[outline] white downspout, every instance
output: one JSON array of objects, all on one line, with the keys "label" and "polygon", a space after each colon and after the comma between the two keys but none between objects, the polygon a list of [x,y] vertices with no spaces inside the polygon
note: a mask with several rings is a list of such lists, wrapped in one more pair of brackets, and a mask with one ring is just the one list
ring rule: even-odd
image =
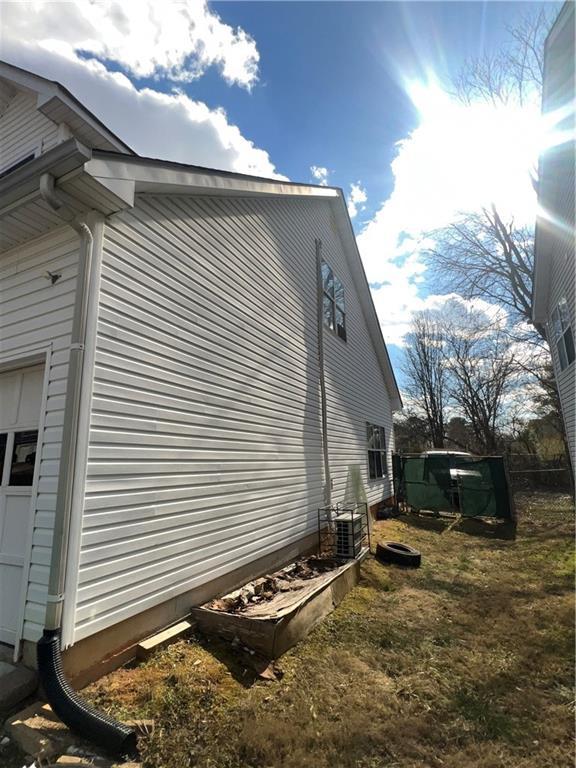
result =
[{"label": "white downspout", "polygon": [[79,424],[89,291],[94,240],[92,232],[86,222],[76,220],[76,215],[59,196],[55,189],[53,176],[47,173],[40,177],[40,196],[57,214],[64,221],[78,233],[80,238],[80,249],[76,293],[71,338],[62,444],[51,557],[45,628],[49,630],[61,629],[69,537]]},{"label": "white downspout", "polygon": [[319,378],[320,390],[321,422],[321,429],[324,475],[325,484],[324,489],[324,500],[326,507],[330,507],[332,503],[332,481],[330,471],[328,435],[327,401],[325,379],[324,344],[323,285],[322,278],[322,240],[315,239],[316,259],[317,303],[317,323],[318,345]]}]

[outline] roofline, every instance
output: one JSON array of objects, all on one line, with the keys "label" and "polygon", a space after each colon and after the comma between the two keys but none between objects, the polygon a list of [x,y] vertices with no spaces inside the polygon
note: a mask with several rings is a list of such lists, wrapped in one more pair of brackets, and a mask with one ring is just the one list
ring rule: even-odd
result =
[{"label": "roofline", "polygon": [[546,49],[553,41],[553,38],[558,34],[560,30],[567,21],[571,13],[573,13],[575,4],[574,0],[565,0],[565,1],[549,31],[546,37],[544,45]]},{"label": "roofline", "polygon": [[292,187],[305,187],[321,191],[326,190],[341,193],[341,188],[332,186],[315,184],[307,182],[297,182],[279,178],[260,176],[232,171],[174,161],[170,161],[159,158],[152,158],[135,154],[129,157],[122,153],[109,150],[93,149],[93,158],[116,159],[136,164],[142,164],[201,173],[207,175],[215,175],[234,179],[275,184]]},{"label": "roofline", "polygon": [[[33,78],[51,86],[56,88],[60,93],[73,103],[80,112],[85,114],[104,131],[104,133],[111,137],[127,151],[131,155],[136,155],[135,151],[119,137],[99,118],[92,112],[75,96],[64,86],[57,81],[48,79],[36,73],[0,59],[0,66],[4,66],[11,69],[27,78]],[[27,88],[25,83],[20,84]]]},{"label": "roofline", "polygon": [[402,398],[383,334],[379,318],[372,298],[372,294],[366,274],[353,227],[347,208],[345,194],[342,188],[335,188],[339,191],[340,207],[340,218],[347,221],[347,226],[349,238],[353,245],[353,249],[357,258],[361,279],[367,292],[371,309],[372,319],[377,329],[377,333],[381,346],[384,351],[386,366],[391,376],[397,400],[397,408],[393,408],[394,411],[403,409],[403,403]]}]

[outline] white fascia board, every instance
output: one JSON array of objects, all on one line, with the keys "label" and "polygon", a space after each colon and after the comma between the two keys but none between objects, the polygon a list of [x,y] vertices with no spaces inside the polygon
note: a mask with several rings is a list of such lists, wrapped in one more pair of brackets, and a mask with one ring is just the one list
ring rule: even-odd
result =
[{"label": "white fascia board", "polygon": [[566,0],[558,14],[547,36],[545,43],[545,48],[548,48],[554,41],[565,25],[570,22],[573,27],[574,23],[573,17],[575,9],[574,0]]},{"label": "white fascia board", "polygon": [[264,196],[301,196],[331,198],[338,198],[338,190],[328,187],[320,187],[232,174],[222,172],[183,166],[178,168],[173,164],[146,160],[141,158],[99,156],[95,154],[85,167],[86,171],[99,179],[121,179],[134,181],[136,185],[136,192],[142,194],[183,194]]},{"label": "white fascia board", "polygon": [[72,118],[77,117],[89,128],[96,133],[108,144],[110,149],[121,152],[133,152],[130,148],[120,140],[89,112],[55,84],[52,92],[39,93],[37,99],[37,109],[52,121],[52,113],[61,106],[65,109],[64,123],[70,122]]},{"label": "white fascia board", "polygon": [[389,356],[378,317],[375,308],[352,226],[347,210],[345,199],[342,190],[338,190],[339,194],[333,204],[333,208],[338,228],[344,244],[344,249],[350,264],[351,273],[356,285],[357,292],[368,328],[374,350],[380,365],[388,390],[393,411],[401,411],[403,407],[401,396]]},{"label": "white fascia board", "polygon": [[60,84],[29,71],[0,60],[0,77],[11,83],[16,88],[37,96],[37,108],[51,120],[50,106],[56,103],[63,105],[69,114],[79,117],[85,124],[95,131],[116,151],[133,153],[132,149],[125,144]]}]

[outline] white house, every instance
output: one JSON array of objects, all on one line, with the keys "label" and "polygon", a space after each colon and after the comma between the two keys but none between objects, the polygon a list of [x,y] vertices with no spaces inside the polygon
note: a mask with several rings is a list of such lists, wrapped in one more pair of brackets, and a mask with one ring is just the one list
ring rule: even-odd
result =
[{"label": "white house", "polygon": [[191,606],[289,560],[315,542],[318,506],[345,501],[360,474],[369,505],[377,505],[391,495],[392,412],[402,404],[373,305],[341,190],[253,177],[139,157],[61,86],[7,64],[0,65],[0,246],[1,335],[0,358],[0,448],[3,464],[0,492],[0,639],[30,662],[42,630],[61,628],[65,665],[71,674],[186,614]]},{"label": "white house", "polygon": [[576,468],[576,372],[575,353],[576,303],[575,209],[575,7],[573,2],[565,2],[546,40],[543,99],[543,113],[558,134],[559,142],[544,152],[540,160],[540,176],[538,200],[540,213],[537,220],[536,231],[533,307],[533,320],[545,326],[551,349],[554,369],[559,392],[573,469]]}]

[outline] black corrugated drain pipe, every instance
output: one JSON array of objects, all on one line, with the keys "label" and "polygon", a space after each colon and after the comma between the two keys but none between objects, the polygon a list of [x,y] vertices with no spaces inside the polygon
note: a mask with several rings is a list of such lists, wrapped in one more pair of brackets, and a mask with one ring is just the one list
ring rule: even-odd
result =
[{"label": "black corrugated drain pipe", "polygon": [[137,753],[136,733],[134,729],[98,711],[84,702],[72,688],[66,679],[63,671],[60,650],[59,630],[44,630],[43,637],[37,642],[37,658],[39,679],[48,701],[55,714],[73,731],[94,743],[110,754],[129,757],[134,757]]}]

